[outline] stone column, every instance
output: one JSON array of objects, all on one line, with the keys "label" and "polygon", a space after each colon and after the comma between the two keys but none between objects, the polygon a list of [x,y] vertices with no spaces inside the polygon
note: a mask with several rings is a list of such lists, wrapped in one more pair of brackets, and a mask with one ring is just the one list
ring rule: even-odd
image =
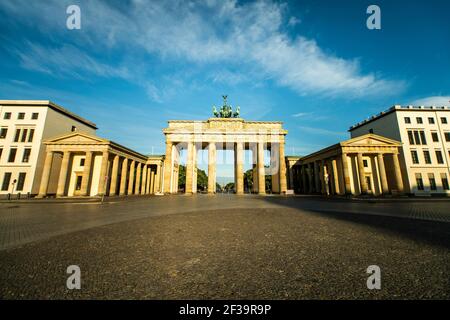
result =
[{"label": "stone column", "polygon": [[210,142],[208,146],[208,193],[213,195],[216,191],[216,146],[215,142]]},{"label": "stone column", "polygon": [[339,182],[338,168],[336,159],[332,159],[332,164],[331,162],[333,174],[334,190],[336,194],[341,194],[341,188]]},{"label": "stone column", "polygon": [[349,172],[348,165],[348,160],[346,152],[341,155],[342,169],[342,171],[344,183],[344,194],[351,194],[351,188]]},{"label": "stone column", "polygon": [[51,151],[47,151],[46,154],[42,175],[39,191],[38,196],[36,197],[41,198],[47,195],[47,191],[50,177],[51,169],[53,161],[53,152]]},{"label": "stone column", "polygon": [[294,189],[294,175],[293,166],[289,163],[288,167],[287,168],[289,172],[289,186],[288,188],[292,190]]},{"label": "stone column", "polygon": [[186,184],[185,189],[185,193],[193,193],[193,184],[194,164],[194,146],[193,142],[188,142],[187,154],[186,167],[186,177],[185,182]]},{"label": "stone column", "polygon": [[147,194],[148,194],[152,193],[152,189],[150,189],[151,178],[152,172],[152,168],[149,164],[147,167],[147,183],[146,181],[147,189]]},{"label": "stone column", "polygon": [[126,158],[125,157],[122,163],[122,168],[121,175],[120,186],[119,195],[125,195],[126,191],[126,185],[128,169],[128,159]]},{"label": "stone column", "polygon": [[400,154],[393,154],[393,159],[395,174],[395,178],[397,189],[399,193],[403,193],[404,189],[404,188],[401,171],[399,159]]},{"label": "stone column", "polygon": [[92,163],[94,155],[92,151],[87,151],[86,154],[85,158],[85,162],[83,172],[82,181],[80,190],[80,194],[84,196],[88,196],[90,195],[89,184],[91,176],[91,171]]},{"label": "stone column", "polygon": [[389,192],[387,178],[384,161],[382,153],[378,153],[377,156],[377,158],[379,173],[381,184],[381,188],[382,194],[388,194]]},{"label": "stone column", "polygon": [[364,167],[362,155],[362,153],[358,153],[357,156],[358,170],[360,183],[361,191],[362,194],[366,194],[367,192],[367,186],[365,178]]},{"label": "stone column", "polygon": [[135,186],[135,194],[139,195],[140,193],[141,195],[141,179],[142,163],[138,162],[137,163],[136,177]]},{"label": "stone column", "polygon": [[287,179],[286,171],[285,152],[285,148],[284,141],[279,143],[279,166],[280,186],[280,193],[284,195],[287,191],[287,183],[286,179]]},{"label": "stone column", "polygon": [[301,167],[302,173],[302,191],[305,195],[306,194],[308,189],[307,184],[307,178],[306,165],[302,165]]},{"label": "stone column", "polygon": [[[275,193],[280,193],[280,177],[279,170],[280,172],[279,161],[280,157],[279,156],[279,145],[275,144],[272,144],[270,153],[271,157],[271,172],[272,188],[272,192]],[[276,169],[276,172],[274,172],[274,169]]]},{"label": "stone column", "polygon": [[321,189],[320,184],[320,174],[318,161],[314,161],[313,165],[314,167],[314,190],[316,193],[320,193]]},{"label": "stone column", "polygon": [[141,194],[143,194],[143,195],[147,194],[147,164],[144,163],[142,169],[142,177],[141,190]]},{"label": "stone column", "polygon": [[236,169],[236,192],[239,196],[240,195],[244,194],[244,181],[243,162],[243,156],[244,154],[243,147],[244,149],[243,142],[237,142],[236,145],[236,161],[235,165]]},{"label": "stone column", "polygon": [[149,192],[150,194],[154,194],[155,192],[155,173],[154,171],[150,169],[150,179]]},{"label": "stone column", "polygon": [[154,187],[152,189],[154,193],[162,191],[161,190],[161,177],[160,179],[161,166],[159,165],[156,166],[156,171],[154,181]]},{"label": "stone column", "polygon": [[166,141],[166,150],[164,164],[164,181],[163,192],[166,193],[171,193],[171,186],[173,170],[173,162],[172,158],[173,148],[173,143],[168,141]]},{"label": "stone column", "polygon": [[320,172],[319,170],[320,177],[320,181],[321,187],[320,191],[322,194],[326,194],[327,190],[327,188],[325,182],[325,162],[324,160],[320,160]]},{"label": "stone column", "polygon": [[264,144],[263,142],[259,142],[257,147],[258,151],[258,158],[257,162],[258,174],[258,194],[265,194],[265,177],[264,156]]},{"label": "stone column", "polygon": [[101,167],[100,171],[99,184],[98,195],[102,195],[106,194],[108,167],[108,163],[109,153],[108,151],[104,151],[102,157]]},{"label": "stone column", "polygon": [[314,163],[309,163],[309,193],[313,193],[316,189],[314,187],[314,182],[318,177],[317,171],[315,170],[316,164]]},{"label": "stone column", "polygon": [[254,144],[252,147],[252,182],[253,180],[252,187],[252,192],[257,193],[258,191],[258,151],[257,144]]},{"label": "stone column", "polygon": [[109,191],[109,196],[113,196],[116,195],[117,185],[118,172],[119,164],[119,155],[114,155],[113,163],[112,167],[111,176],[111,181]]},{"label": "stone column", "polygon": [[131,160],[131,162],[129,172],[128,190],[127,195],[132,195],[133,193],[134,180],[135,164],[135,160]]},{"label": "stone column", "polygon": [[70,157],[71,153],[68,151],[64,151],[60,171],[58,182],[57,191],[57,197],[61,197],[65,195],[66,186],[66,182]]}]

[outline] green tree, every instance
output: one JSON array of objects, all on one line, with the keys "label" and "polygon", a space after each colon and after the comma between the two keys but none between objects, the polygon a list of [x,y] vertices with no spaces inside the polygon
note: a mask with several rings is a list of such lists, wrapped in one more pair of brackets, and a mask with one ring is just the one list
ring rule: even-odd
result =
[{"label": "green tree", "polygon": [[[248,192],[252,193],[253,183],[253,169],[248,169],[244,174],[244,190],[248,190]],[[265,183],[266,191],[268,191],[272,190],[272,180],[270,175],[266,175],[265,178]],[[266,169],[270,168],[266,166]]]},{"label": "green tree", "polygon": [[[197,189],[200,191],[205,191],[207,188],[208,183],[208,179],[207,175],[204,170],[198,169],[197,170]],[[186,166],[182,165],[179,165],[179,172],[178,185],[179,189],[181,189],[185,190],[186,180]]]},{"label": "green tree", "polygon": [[226,184],[224,188],[225,191],[230,192],[228,191],[233,191],[235,187],[235,186],[234,182],[229,182],[231,183]]}]

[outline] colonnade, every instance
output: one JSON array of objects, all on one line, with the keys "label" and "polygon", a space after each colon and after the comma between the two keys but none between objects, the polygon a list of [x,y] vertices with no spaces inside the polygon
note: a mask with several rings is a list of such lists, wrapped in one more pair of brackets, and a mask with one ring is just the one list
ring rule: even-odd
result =
[{"label": "colonnade", "polygon": [[[76,183],[75,190],[73,195],[80,196],[106,195],[110,196],[121,195],[139,195],[152,194],[160,192],[161,181],[161,166],[149,163],[145,157],[141,158],[112,150],[89,150],[82,152],[78,150],[47,150],[45,157],[38,197],[46,197],[49,193],[49,185],[52,172],[57,172],[57,184],[56,197],[69,196],[70,183]],[[55,158],[56,154],[62,154],[62,159],[58,170],[54,168]],[[83,159],[84,154],[84,159],[82,167],[74,163],[74,158]],[[71,178],[73,173],[76,177],[73,182]]]},{"label": "colonnade", "polygon": [[[289,167],[290,184],[289,187],[299,193],[315,193],[333,195],[355,194],[357,195],[371,193],[375,195],[379,195],[388,194],[394,192],[403,193],[404,189],[398,153],[388,152],[359,152],[355,153],[344,153],[328,157],[316,157],[313,159],[302,159],[296,164]],[[389,168],[389,176],[386,168]],[[389,165],[385,165],[388,161]]]},{"label": "colonnade", "polygon": [[[253,184],[253,191],[262,194],[266,194],[265,181],[266,169],[264,165],[264,154],[267,147],[271,151],[271,164],[269,168],[269,173],[272,177],[272,181],[273,191],[279,193],[286,193],[287,188],[286,177],[286,166],[284,156],[284,142],[276,143],[269,143],[261,141],[252,143],[240,141],[226,143],[227,147],[231,146],[234,151],[235,189],[237,194],[244,194],[244,150],[248,149],[252,149],[254,167]],[[217,165],[216,161],[217,155],[217,144],[222,143],[213,141],[209,142],[199,142],[189,141],[187,142],[166,140],[166,151],[164,167],[164,184],[163,182],[164,193],[178,193],[178,176],[176,172],[178,165],[176,160],[179,156],[177,146],[179,143],[187,144],[186,175],[186,185],[185,192],[189,194],[197,193],[197,150],[203,146],[206,146],[208,153],[208,193],[212,194],[216,192],[216,183]]]}]

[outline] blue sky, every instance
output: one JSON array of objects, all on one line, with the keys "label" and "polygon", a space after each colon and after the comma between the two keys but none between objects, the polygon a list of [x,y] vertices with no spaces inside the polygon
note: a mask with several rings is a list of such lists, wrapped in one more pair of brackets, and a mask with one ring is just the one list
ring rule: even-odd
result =
[{"label": "blue sky", "polygon": [[[450,2],[442,0],[412,1],[266,1],[163,1],[125,0],[93,1],[36,0],[32,1],[2,0],[0,4],[0,99],[49,99],[97,123],[99,135],[121,143],[143,153],[164,154],[164,138],[161,131],[168,119],[205,119],[211,116],[212,105],[221,105],[221,94],[228,94],[230,104],[241,106],[241,116],[248,120],[281,120],[288,131],[286,154],[304,155],[349,137],[347,130],[349,126],[395,104],[442,105],[450,103]],[[66,7],[75,3],[81,8],[81,30],[66,29]],[[381,7],[381,30],[369,30],[366,26],[366,9],[371,3]]]}]

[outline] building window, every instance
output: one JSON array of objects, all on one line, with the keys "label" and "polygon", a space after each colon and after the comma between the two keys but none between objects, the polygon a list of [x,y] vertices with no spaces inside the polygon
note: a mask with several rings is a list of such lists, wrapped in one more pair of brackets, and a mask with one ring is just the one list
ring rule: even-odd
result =
[{"label": "building window", "polygon": [[416,175],[416,179],[417,189],[420,190],[424,190],[424,188],[422,176],[420,173],[417,173]]},{"label": "building window", "polygon": [[412,131],[408,131],[408,136],[410,145],[414,145],[415,143],[414,144],[414,139]]},{"label": "building window", "polygon": [[368,161],[367,160],[363,160],[363,165],[366,169],[368,166]]},{"label": "building window", "polygon": [[19,141],[21,129],[16,129],[14,140],[14,142],[18,142]]},{"label": "building window", "polygon": [[85,164],[85,158],[81,158],[83,159],[80,159],[80,165],[82,168]]},{"label": "building window", "polygon": [[2,189],[0,190],[4,191],[8,191],[11,178],[11,174],[13,173],[9,172],[5,172],[2,184]]},{"label": "building window", "polygon": [[445,117],[441,117],[441,123],[443,124],[447,124],[447,118]]},{"label": "building window", "polygon": [[433,132],[431,133],[433,142],[439,142],[439,140],[437,132]]},{"label": "building window", "polygon": [[22,131],[21,142],[25,142],[27,137],[28,129],[23,129]]},{"label": "building window", "polygon": [[443,158],[442,152],[439,150],[437,150],[435,151],[436,155],[437,161],[439,164],[443,164],[444,163]]},{"label": "building window", "polygon": [[404,118],[405,124],[410,124],[411,122],[411,121],[410,117],[406,117]]},{"label": "building window", "polygon": [[18,180],[17,184],[16,191],[23,191],[24,183],[25,183],[26,173],[22,172],[20,173],[19,174]]},{"label": "building window", "polygon": [[373,134],[374,132],[374,130],[373,129],[369,129],[369,133]]},{"label": "building window", "polygon": [[20,112],[19,114],[18,112],[18,118],[16,119],[23,120],[25,117],[25,113],[24,112]]},{"label": "building window", "polygon": [[38,119],[39,113],[32,113],[32,119],[34,120]]},{"label": "building window", "polygon": [[2,139],[6,138],[7,134],[8,128],[3,127],[3,128],[0,129],[0,138]]},{"label": "building window", "polygon": [[437,189],[436,187],[436,183],[435,179],[434,174],[430,173],[432,174],[429,174],[428,176],[430,187],[431,190],[435,190]]},{"label": "building window", "polygon": [[77,130],[76,126],[72,126],[71,131],[74,132]]},{"label": "building window", "polygon": [[428,144],[426,142],[425,134],[424,131],[419,131],[420,136],[421,140],[421,144],[424,145]]},{"label": "building window", "polygon": [[6,120],[11,119],[11,112],[5,112],[4,115],[4,119]]},{"label": "building window", "polygon": [[407,130],[409,142],[412,145],[425,145],[427,144],[425,135],[424,131],[420,130]]},{"label": "building window", "polygon": [[429,124],[435,124],[435,121],[433,117],[429,117],[428,120]]},{"label": "building window", "polygon": [[430,152],[427,150],[425,150],[423,151],[425,163],[427,164],[431,164],[431,159]]},{"label": "building window", "polygon": [[23,155],[22,162],[27,163],[29,162],[31,152],[31,148],[25,148],[24,151]]},{"label": "building window", "polygon": [[417,164],[419,163],[419,159],[418,156],[417,151],[413,150],[412,149],[411,154],[413,164]]},{"label": "building window", "polygon": [[3,148],[0,148],[0,161],[2,156],[3,150]]},{"label": "building window", "polygon": [[450,142],[450,132],[444,132],[444,135],[446,142]]},{"label": "building window", "polygon": [[28,142],[32,142],[33,141],[34,133],[35,129],[30,129],[29,135],[28,138]]},{"label": "building window", "polygon": [[11,148],[10,151],[8,159],[9,160],[7,161],[11,163],[15,161],[16,154],[17,152],[17,148]]},{"label": "building window", "polygon": [[422,118],[421,117],[417,117],[416,120],[417,124],[422,124],[423,122]]},{"label": "building window", "polygon": [[441,174],[442,186],[444,190],[449,190],[450,188],[449,189],[449,184],[448,179],[445,173],[443,173]]}]

